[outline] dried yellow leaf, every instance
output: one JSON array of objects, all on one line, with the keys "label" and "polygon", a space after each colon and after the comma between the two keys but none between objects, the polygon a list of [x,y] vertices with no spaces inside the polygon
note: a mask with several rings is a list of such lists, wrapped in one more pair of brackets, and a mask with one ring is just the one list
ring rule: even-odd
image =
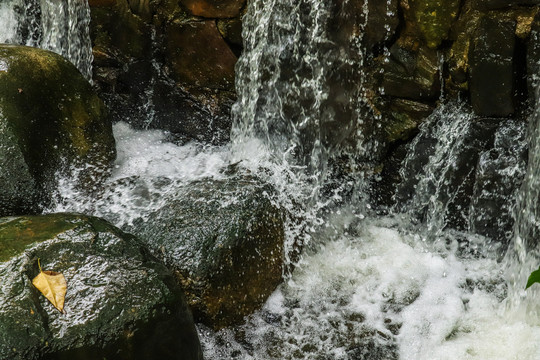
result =
[{"label": "dried yellow leaf", "polygon": [[40,273],[32,280],[33,285],[61,312],[63,312],[65,296],[67,289],[67,283],[63,274],[57,272],[51,271],[42,271],[41,267],[38,259],[38,264],[40,269]]}]

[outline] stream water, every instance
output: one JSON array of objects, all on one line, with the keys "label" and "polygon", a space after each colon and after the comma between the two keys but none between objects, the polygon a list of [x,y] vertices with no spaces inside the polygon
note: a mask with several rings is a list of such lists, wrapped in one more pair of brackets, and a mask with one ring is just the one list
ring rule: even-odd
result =
[{"label": "stream water", "polygon": [[[400,205],[379,216],[363,195],[367,180],[361,170],[353,170],[353,178],[325,196],[320,190],[328,180],[327,162],[337,153],[350,152],[352,158],[363,158],[370,145],[359,135],[357,148],[338,148],[339,139],[352,135],[366,120],[360,109],[362,88],[346,91],[346,110],[338,114],[347,117],[347,126],[334,134],[336,113],[331,105],[343,97],[331,98],[336,89],[332,69],[363,63],[362,50],[348,43],[353,52],[327,51],[334,42],[323,30],[329,11],[319,0],[302,0],[296,4],[279,0],[252,0],[249,5],[244,27],[245,51],[237,66],[239,99],[234,108],[233,144],[219,147],[196,144],[178,145],[168,141],[166,132],[135,130],[124,121],[113,125],[119,155],[105,193],[98,200],[78,193],[67,178],[62,181],[56,205],[48,211],[77,211],[104,217],[122,228],[163,205],[168,192],[198,178],[227,176],[220,169],[237,162],[274,185],[280,194],[281,204],[304,220],[304,250],[292,274],[287,275],[260,311],[245,319],[244,325],[215,332],[199,324],[199,333],[206,359],[403,359],[505,359],[540,360],[540,305],[538,289],[523,290],[527,274],[539,265],[536,242],[540,150],[536,148],[540,129],[538,111],[531,117],[528,144],[525,125],[509,121],[488,125],[492,135],[489,146],[480,143],[473,167],[464,172],[456,171],[471,158],[467,138],[480,131],[471,122],[473,116],[461,103],[444,103],[425,121],[417,138],[409,145],[402,171],[404,197],[396,196]],[[20,7],[21,0],[2,2],[0,28],[1,40],[49,47],[54,35],[45,35],[50,27],[42,25],[37,36],[20,38],[20,17],[24,12],[26,24],[33,23],[32,7]],[[464,184],[473,188],[474,198],[464,206],[460,201]],[[473,172],[477,180],[497,175],[497,186],[489,187],[479,181],[467,182]],[[300,235],[297,226],[287,228],[287,247]],[[501,204],[494,216],[484,204],[491,200]],[[137,177],[144,186],[135,187],[121,179]],[[360,85],[363,74],[347,72]],[[73,60],[88,75],[84,54],[85,61]],[[523,158],[529,145],[529,169]],[[87,40],[78,40],[73,47],[85,45]],[[521,190],[515,180],[525,177]],[[58,50],[69,57],[70,50]],[[343,196],[352,191],[359,196]]]}]

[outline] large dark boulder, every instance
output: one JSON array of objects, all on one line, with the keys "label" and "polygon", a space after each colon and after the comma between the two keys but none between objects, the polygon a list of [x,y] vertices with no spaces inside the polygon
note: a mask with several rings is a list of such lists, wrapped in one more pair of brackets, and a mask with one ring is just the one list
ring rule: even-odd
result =
[{"label": "large dark boulder", "polygon": [[282,280],[282,267],[284,260],[284,213],[272,200],[274,192],[273,188],[250,176],[236,176],[222,180],[204,179],[180,187],[162,207],[134,224],[129,230],[138,235],[158,258],[174,271],[182,284],[197,319],[210,326],[218,328],[240,323],[244,317],[259,308]]},{"label": "large dark boulder", "polygon": [[47,202],[51,193],[55,188],[58,176],[70,174],[72,168],[80,168],[77,177],[80,187],[89,190],[103,177],[107,175],[115,158],[115,143],[107,110],[90,85],[72,64],[60,56],[48,51],[20,46],[0,45],[0,169],[0,216],[38,211],[39,206]]},{"label": "large dark boulder", "polygon": [[[98,218],[72,214],[53,214],[49,215],[0,218],[0,276],[2,283],[0,294],[0,360],[55,359],[86,360],[93,359],[158,359],[197,360],[202,359],[199,341],[190,312],[180,289],[176,286],[170,273],[148,253],[138,240]],[[39,273],[38,258],[43,269],[60,272],[66,277],[67,285],[64,313],[60,313],[33,286],[31,281]]]},{"label": "large dark boulder", "polygon": [[476,115],[502,117],[513,114],[515,110],[514,95],[515,82],[514,57],[516,42],[515,34],[516,22],[510,19],[489,17],[485,16],[481,20],[471,44],[469,55],[470,60],[469,85],[471,102]]}]

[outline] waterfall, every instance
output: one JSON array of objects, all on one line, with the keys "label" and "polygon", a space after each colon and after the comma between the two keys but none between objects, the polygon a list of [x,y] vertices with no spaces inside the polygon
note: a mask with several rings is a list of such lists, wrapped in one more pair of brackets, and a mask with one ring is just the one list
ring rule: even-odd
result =
[{"label": "waterfall", "polygon": [[[226,179],[230,165],[247,168],[277,189],[279,205],[288,212],[286,250],[298,246],[301,235],[307,237],[299,260],[284,259],[295,267],[260,310],[245,319],[244,325],[215,331],[199,325],[206,359],[368,359],[539,359],[540,349],[535,340],[540,334],[536,289],[523,292],[524,280],[530,271],[540,264],[536,239],[538,235],[538,199],[540,195],[540,151],[535,150],[540,136],[540,107],[531,118],[528,173],[524,174],[526,148],[523,124],[518,121],[476,118],[464,103],[442,103],[421,126],[419,134],[408,146],[395,199],[397,203],[388,216],[372,213],[362,204],[344,199],[338,191],[323,191],[332,161],[343,155],[352,159],[350,174],[339,179],[346,187],[365,180],[358,159],[369,159],[369,140],[361,134],[378,120],[366,115],[363,65],[367,58],[362,42],[369,15],[367,1],[360,2],[361,17],[351,18],[359,1],[279,0],[250,0],[243,22],[244,52],[237,65],[238,100],[233,109],[232,146],[212,146],[197,144],[180,145],[173,143],[165,132],[157,130],[134,130],[122,121],[114,126],[118,155],[113,172],[98,197],[77,192],[68,179],[60,179],[60,202],[47,211],[74,211],[100,216],[126,229],[136,220],[146,221],[149,213],[167,205],[167,197],[188,183],[207,178]],[[91,56],[88,37],[88,8],[85,1],[8,0],[0,3],[0,41],[47,48],[67,56],[89,79]],[[511,236],[515,211],[515,241],[504,262],[499,261]],[[515,208],[516,191],[523,176],[524,182]],[[389,62],[388,48],[380,51]]]},{"label": "waterfall", "polygon": [[89,81],[92,77],[92,50],[89,32],[90,12],[87,0],[64,0],[60,1],[38,0],[8,0],[0,3],[0,43],[7,43],[24,45],[43,48],[58,53],[73,63]]},{"label": "waterfall", "polygon": [[[244,51],[236,67],[238,100],[233,109],[233,121],[232,140],[237,152],[251,152],[245,145],[257,142],[260,150],[267,153],[276,160],[286,162],[314,176],[317,180],[313,185],[317,187],[324,176],[328,158],[342,148],[347,138],[355,138],[355,144],[361,144],[359,128],[363,121],[359,105],[363,99],[362,86],[364,75],[362,71],[363,55],[360,45],[363,24],[353,24],[348,28],[339,26],[353,22],[346,8],[351,2],[336,3],[313,0],[303,0],[295,2],[276,0],[264,1],[250,1],[243,25]],[[363,9],[367,13],[367,1]]]},{"label": "waterfall", "polygon": [[538,238],[540,235],[540,152],[540,106],[537,104],[534,112],[530,118],[528,134],[529,150],[529,155],[527,171],[524,182],[518,200],[518,204],[516,213],[515,240],[514,248],[516,256],[521,261],[525,261],[526,256],[532,256],[540,260],[540,250],[538,246]]},{"label": "waterfall", "polygon": [[[470,176],[470,172],[462,173],[458,169],[463,162],[471,159],[463,151],[469,144],[467,135],[470,130],[473,115],[461,106],[452,104],[442,106],[433,113],[421,127],[420,133],[410,144],[408,154],[400,171],[401,178],[404,179],[397,191],[396,202],[400,211],[408,211],[417,219],[427,224],[428,232],[437,237],[448,224],[449,208],[455,201],[465,178]],[[415,190],[411,191],[411,182]]]}]

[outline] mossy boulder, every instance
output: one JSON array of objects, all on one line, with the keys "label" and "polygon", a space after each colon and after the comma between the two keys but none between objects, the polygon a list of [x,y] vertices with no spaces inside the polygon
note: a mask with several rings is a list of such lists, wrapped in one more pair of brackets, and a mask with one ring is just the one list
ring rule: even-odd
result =
[{"label": "mossy boulder", "polygon": [[447,37],[452,24],[456,18],[460,9],[461,0],[410,0],[410,6],[419,29],[426,43],[429,48],[437,48]]},{"label": "mossy boulder", "polygon": [[240,323],[244,317],[259,308],[282,280],[282,269],[284,258],[284,213],[272,200],[274,189],[251,176],[238,176],[222,180],[206,179],[194,182],[179,188],[176,194],[160,209],[134,224],[130,231],[138,235],[158,258],[174,271],[182,284],[197,320],[215,328],[219,328]]},{"label": "mossy boulder", "polygon": [[[98,218],[72,214],[52,214],[48,215],[0,218],[0,276],[2,283],[0,294],[0,360],[59,359],[159,359],[197,360],[202,359],[199,341],[190,312],[180,289],[176,286],[171,274],[148,253],[138,240]],[[43,269],[61,272],[67,280],[64,314],[60,312],[34,288],[31,281],[39,273],[38,258]]]},{"label": "mossy boulder", "polygon": [[0,162],[3,171],[0,177],[0,216],[35,211],[38,204],[46,201],[59,176],[69,174],[73,168],[81,168],[78,174],[79,182],[82,188],[92,188],[101,176],[106,176],[115,157],[115,143],[107,110],[90,85],[72,64],[60,56],[48,51],[22,46],[0,45]]}]

